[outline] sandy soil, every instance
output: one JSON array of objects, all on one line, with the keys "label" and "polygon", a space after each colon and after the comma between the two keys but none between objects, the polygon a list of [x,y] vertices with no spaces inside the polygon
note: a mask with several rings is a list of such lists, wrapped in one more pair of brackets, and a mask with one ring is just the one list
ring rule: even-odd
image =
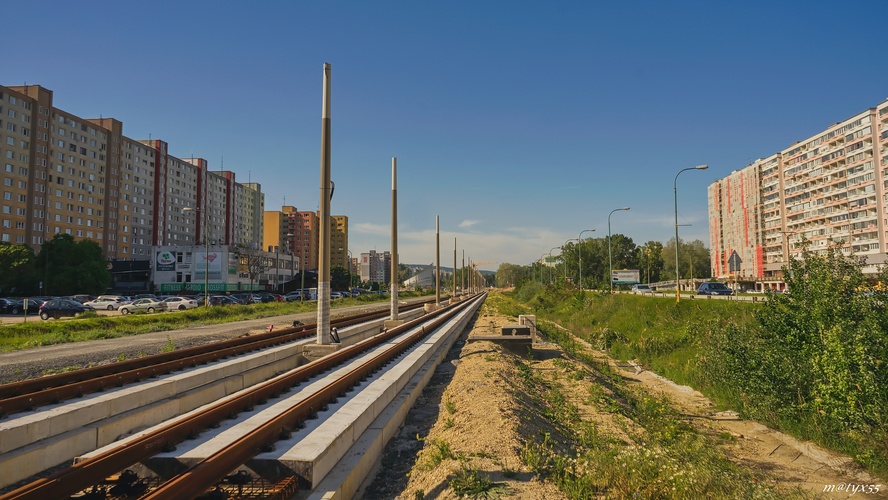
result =
[{"label": "sandy soil", "polygon": [[[552,483],[539,479],[523,465],[520,456],[524,443],[546,430],[544,419],[536,418],[514,383],[519,376],[512,353],[493,342],[470,342],[468,337],[487,334],[500,325],[517,323],[516,319],[492,313],[485,307],[474,323],[473,329],[457,342],[408,416],[398,435],[389,443],[375,479],[362,491],[363,498],[458,498],[451,482],[465,471],[476,470],[487,475],[497,486],[486,493],[489,498],[557,499],[566,497]],[[784,492],[798,488],[826,498],[888,498],[888,486],[884,479],[873,478],[849,458],[773,430],[757,422],[740,419],[735,413],[720,411],[703,395],[689,387],[679,386],[633,363],[615,363],[604,354],[581,342],[581,348],[616,367],[627,383],[652,393],[665,395],[687,420],[702,433],[724,436],[729,433],[734,439],[714,439],[732,461],[750,470],[758,478]],[[555,345],[540,341],[535,347],[533,359],[524,361],[538,374],[558,383],[571,401],[578,406],[583,419],[595,421],[601,431],[618,438],[635,424],[614,412],[601,412],[585,403],[589,398],[589,384],[601,383],[592,376],[578,380],[565,376],[567,371],[584,369]],[[837,491],[823,494],[825,486],[853,485],[881,485],[879,494]]]}]

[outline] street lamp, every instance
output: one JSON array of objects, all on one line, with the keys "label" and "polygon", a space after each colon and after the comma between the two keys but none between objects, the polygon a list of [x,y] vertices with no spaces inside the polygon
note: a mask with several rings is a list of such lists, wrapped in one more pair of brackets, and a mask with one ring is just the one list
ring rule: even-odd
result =
[{"label": "street lamp", "polygon": [[[562,249],[562,258],[564,266],[564,273],[565,287],[567,284],[567,267],[566,258],[564,254],[564,251]],[[579,242],[579,238],[575,239],[570,239],[566,240],[563,246],[564,247],[566,246],[568,242],[575,241]]]},{"label": "street lamp", "polygon": [[614,212],[619,211],[626,211],[630,210],[630,207],[622,207],[611,211],[608,216],[608,240],[609,262],[609,271],[610,293],[611,295],[613,292],[613,274],[611,242],[611,216]]},{"label": "street lamp", "polygon": [[674,182],[674,203],[675,225],[675,262],[676,284],[676,303],[680,303],[680,287],[679,264],[679,244],[677,206],[677,177],[683,172],[689,170],[703,170],[708,169],[708,165],[697,165],[699,166],[685,168],[681,170],[675,175]]},{"label": "street lamp", "polygon": [[540,265],[540,284],[543,285],[543,257],[547,255],[545,251],[544,253],[542,253],[538,261]]},{"label": "street lamp", "polygon": [[[548,256],[551,258],[552,251],[556,250],[557,249],[561,249],[561,247],[554,247],[548,252]],[[554,285],[554,276],[553,278],[554,271],[550,271],[550,278]],[[554,269],[555,265],[551,268]]]},{"label": "street lamp", "polygon": [[[205,257],[205,265],[204,274],[205,278],[204,283],[205,307],[210,307],[209,298],[208,282],[209,268],[209,237],[208,239],[209,232],[207,210],[202,210],[203,213],[204,223]],[[182,212],[201,212],[201,210],[191,207],[184,207]]]},{"label": "street lamp", "polygon": [[582,279],[582,269],[581,250],[582,234],[586,232],[594,232],[596,229],[588,229],[580,232],[578,236],[578,258],[579,274],[579,278],[578,282],[579,284],[580,290],[583,290]]}]

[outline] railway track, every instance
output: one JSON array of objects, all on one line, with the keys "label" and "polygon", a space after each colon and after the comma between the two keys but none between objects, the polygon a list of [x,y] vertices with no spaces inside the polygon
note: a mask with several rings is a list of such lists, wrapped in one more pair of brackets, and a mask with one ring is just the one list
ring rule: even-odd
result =
[{"label": "railway track", "polygon": [[[224,341],[94,367],[11,383],[0,385],[0,418],[24,411],[30,411],[45,405],[53,404],[180,370],[276,345],[316,335],[316,325],[309,324],[256,335],[231,339]],[[330,325],[340,328],[388,316],[387,309],[333,320]],[[401,306],[400,310],[407,312],[424,306],[427,301]]]},{"label": "railway track", "polygon": [[[407,379],[414,380],[422,373],[416,360],[427,360],[462,328],[483,299],[484,295],[458,302],[392,329],[340,349],[322,358],[288,371],[230,396],[96,451],[66,469],[0,496],[0,500],[32,498],[65,498],[73,495],[83,498],[215,498],[219,495],[238,494],[245,498],[245,487],[254,498],[293,498],[301,488],[303,493],[317,485],[318,479],[329,471],[329,456],[293,474],[272,474],[270,478],[258,478],[243,466],[275,448],[275,443],[294,439],[294,433],[306,440],[325,441],[324,432],[310,439],[306,426],[316,429],[344,424],[317,423],[338,413],[326,415],[336,403],[354,406],[369,397],[368,386],[387,387],[387,366],[395,364],[400,377],[394,386],[404,386]],[[237,425],[225,421],[243,419],[255,422],[206,456],[191,460],[183,471],[148,478],[130,469],[139,464],[173,459],[156,457],[173,454],[178,447],[189,441],[227,439],[213,429]],[[391,389],[382,389],[384,396],[363,408],[361,422],[382,419],[379,408],[396,404]],[[368,433],[366,423],[363,428],[336,435]],[[278,331],[280,338],[309,332],[297,332]],[[329,444],[330,449],[341,449],[342,443]]]}]

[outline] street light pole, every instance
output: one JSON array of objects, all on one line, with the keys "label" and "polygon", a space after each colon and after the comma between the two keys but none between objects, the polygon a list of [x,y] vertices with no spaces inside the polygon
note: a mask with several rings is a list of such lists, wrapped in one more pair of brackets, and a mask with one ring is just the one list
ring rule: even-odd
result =
[{"label": "street light pole", "polygon": [[[564,268],[564,273],[565,287],[567,284],[567,268],[566,257],[564,251],[564,249],[562,249],[562,257]],[[575,241],[579,242],[579,238],[575,239],[570,239],[566,240],[563,246],[564,247],[566,246],[568,242]]]},{"label": "street light pole", "polygon": [[611,242],[611,216],[614,212],[619,211],[625,211],[630,210],[630,207],[622,207],[611,211],[608,216],[608,240],[609,262],[609,280],[610,284],[609,293],[612,294],[613,292],[613,274]]},{"label": "street light pole", "polygon": [[[553,270],[550,270],[550,279],[553,283],[554,285],[554,268],[555,266],[552,267]],[[548,252],[548,256],[551,258],[552,251],[556,249],[561,249],[561,247],[554,247]]]},{"label": "street light pole", "polygon": [[580,232],[578,236],[578,257],[579,277],[578,281],[580,290],[583,290],[582,277],[582,269],[581,250],[582,234],[586,232],[594,232],[596,229],[588,229]]},{"label": "street light pole", "polygon": [[676,303],[680,303],[680,286],[679,263],[679,244],[677,206],[677,177],[683,172],[689,170],[704,170],[708,168],[708,165],[697,165],[699,166],[685,168],[681,170],[675,175],[674,182],[674,204],[675,226],[675,262],[676,284]]},{"label": "street light pole", "polygon": [[291,256],[291,279],[288,281],[292,282],[295,278],[295,258],[293,246],[294,246],[291,240],[295,235],[294,233],[287,233],[287,244],[288,250]]}]

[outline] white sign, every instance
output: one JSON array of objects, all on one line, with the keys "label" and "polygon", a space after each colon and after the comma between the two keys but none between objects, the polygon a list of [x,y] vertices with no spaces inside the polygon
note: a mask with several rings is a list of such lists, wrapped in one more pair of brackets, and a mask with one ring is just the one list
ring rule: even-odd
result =
[{"label": "white sign", "polygon": [[639,283],[640,275],[640,270],[612,270],[612,284],[635,284]]}]

